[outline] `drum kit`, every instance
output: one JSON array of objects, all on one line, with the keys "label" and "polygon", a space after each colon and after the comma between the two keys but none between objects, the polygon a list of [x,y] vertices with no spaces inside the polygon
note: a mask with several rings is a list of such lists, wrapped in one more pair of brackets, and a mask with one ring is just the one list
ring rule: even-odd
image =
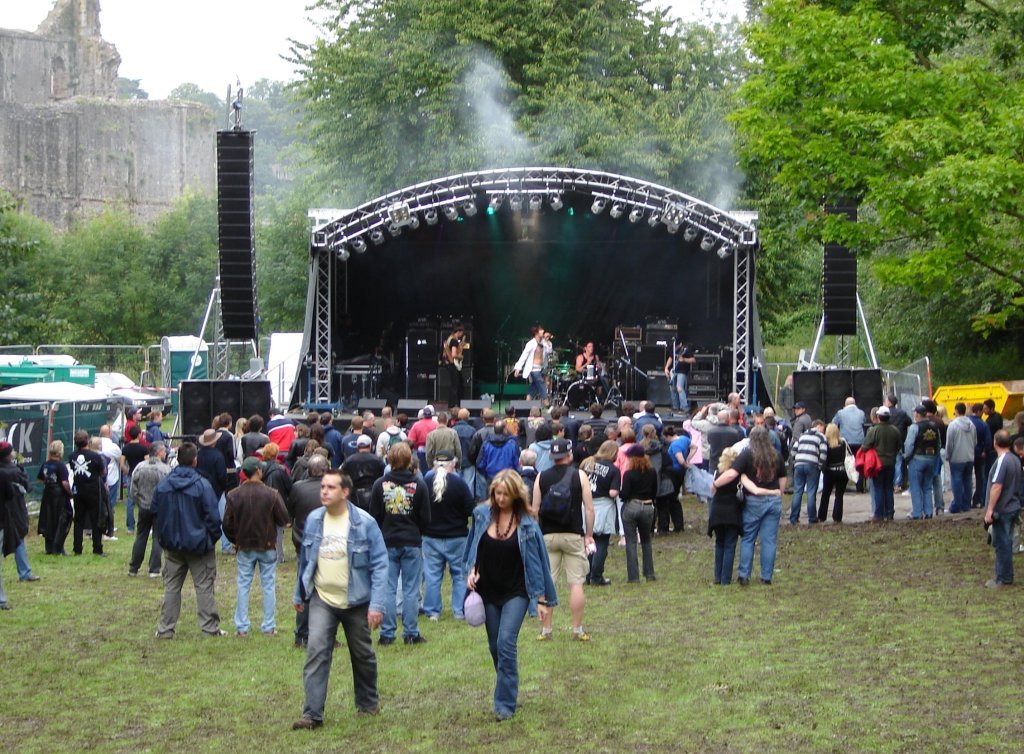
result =
[{"label": "drum kit", "polygon": [[[583,373],[577,373],[573,361],[560,361],[549,366],[550,390],[552,404],[559,404],[578,411],[586,411],[594,403],[599,403],[606,407],[619,407],[622,402],[622,396],[616,384],[606,391],[603,387],[609,383],[607,371],[603,363],[585,365]],[[572,349],[563,349],[552,351],[552,359],[561,358],[574,358]]]}]

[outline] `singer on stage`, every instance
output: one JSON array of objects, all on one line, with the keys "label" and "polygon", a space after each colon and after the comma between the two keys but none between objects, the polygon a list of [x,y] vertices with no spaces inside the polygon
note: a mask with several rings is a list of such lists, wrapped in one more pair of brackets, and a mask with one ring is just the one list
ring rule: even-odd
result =
[{"label": "singer on stage", "polygon": [[533,337],[527,341],[521,354],[514,367],[514,373],[516,377],[523,376],[531,385],[529,394],[543,401],[544,405],[548,406],[548,392],[544,382],[545,368],[552,350],[551,335],[538,325],[532,328]]}]

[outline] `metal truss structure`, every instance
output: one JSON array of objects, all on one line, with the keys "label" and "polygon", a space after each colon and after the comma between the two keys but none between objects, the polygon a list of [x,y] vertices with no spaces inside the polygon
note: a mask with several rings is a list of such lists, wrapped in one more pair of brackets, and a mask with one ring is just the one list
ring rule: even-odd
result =
[{"label": "metal truss structure", "polygon": [[753,254],[759,240],[751,213],[730,213],[674,189],[613,173],[561,167],[519,167],[463,173],[413,185],[379,197],[347,211],[311,210],[313,221],[311,233],[312,272],[316,277],[316,290],[311,293],[312,316],[306,316],[314,331],[307,334],[313,345],[316,402],[329,404],[331,384],[331,304],[335,261],[346,261],[352,253],[362,253],[407,229],[416,230],[422,222],[432,226],[443,218],[452,221],[477,214],[479,201],[496,208],[506,201],[514,211],[537,211],[546,202],[551,210],[559,211],[567,194],[593,196],[592,212],[597,215],[607,210],[613,219],[624,217],[634,224],[645,218],[651,227],[663,226],[670,235],[683,230],[683,238],[690,243],[700,238],[702,251],[716,252],[721,259],[734,256],[734,353],[733,388],[747,402],[750,381],[752,278]]}]

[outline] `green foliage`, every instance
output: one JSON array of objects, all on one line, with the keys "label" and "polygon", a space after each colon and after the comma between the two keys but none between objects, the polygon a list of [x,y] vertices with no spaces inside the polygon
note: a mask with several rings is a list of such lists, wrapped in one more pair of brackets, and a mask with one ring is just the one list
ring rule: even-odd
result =
[{"label": "green foliage", "polygon": [[44,222],[26,214],[19,213],[13,200],[7,192],[0,191],[0,267],[3,277],[3,294],[0,298],[0,345],[33,344],[47,339],[60,330],[62,323],[60,314],[51,308],[52,292],[36,284],[52,250],[53,240],[52,230]]},{"label": "green foliage", "polygon": [[731,133],[724,121],[739,70],[739,43],[728,29],[671,25],[661,12],[650,13],[634,0],[609,0],[593,3],[540,0],[419,3],[411,0],[337,3],[324,0],[316,6],[335,11],[320,40],[294,50],[303,75],[295,90],[308,104],[305,128],[323,181],[350,201],[362,200],[404,185],[451,173],[514,164],[562,164],[605,169],[669,183],[706,196],[726,185],[719,197],[727,204],[738,181],[731,152]]},{"label": "green foliage", "polygon": [[[850,0],[818,3],[772,0],[764,4],[747,37],[755,69],[742,88],[743,105],[735,114],[746,166],[764,176],[801,222],[782,227],[804,239],[841,241],[863,254],[895,255],[895,262],[885,266],[887,286],[899,286],[935,296],[956,295],[965,276],[984,282],[990,295],[970,297],[968,316],[983,333],[1020,325],[1020,307],[1013,302],[1024,294],[1024,191],[1024,162],[1020,150],[1024,129],[1024,77],[1015,57],[999,49],[1008,40],[1024,41],[1019,10],[961,0],[927,3],[914,0]],[[821,203],[854,196],[861,204],[860,221],[854,224],[823,216]]]},{"label": "green foliage", "polygon": [[266,196],[259,200],[258,212],[262,220],[258,225],[256,234],[258,294],[262,333],[303,331],[307,285],[310,272],[308,207],[309,203],[305,186],[301,185],[281,198]]},{"label": "green foliage", "polygon": [[193,83],[184,83],[175,87],[168,95],[167,99],[173,101],[191,102],[204,105],[212,110],[216,113],[222,113],[225,109],[226,105],[223,99],[217,95],[213,93],[205,91],[200,87]]},{"label": "green foliage", "polygon": [[117,92],[117,98],[123,99],[148,100],[149,96],[147,92],[140,87],[141,79],[130,79],[119,76],[116,82]]}]

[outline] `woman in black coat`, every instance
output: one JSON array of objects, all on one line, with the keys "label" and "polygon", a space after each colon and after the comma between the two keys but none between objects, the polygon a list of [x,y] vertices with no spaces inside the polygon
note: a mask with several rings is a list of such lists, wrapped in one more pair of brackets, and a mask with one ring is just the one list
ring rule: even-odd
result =
[{"label": "woman in black coat", "polygon": [[743,526],[742,518],[743,504],[738,495],[738,490],[741,483],[739,476],[719,486],[722,473],[730,469],[738,453],[731,446],[722,451],[713,485],[714,493],[710,508],[707,533],[709,537],[715,534],[714,584],[727,585],[731,583],[737,543]]}]

